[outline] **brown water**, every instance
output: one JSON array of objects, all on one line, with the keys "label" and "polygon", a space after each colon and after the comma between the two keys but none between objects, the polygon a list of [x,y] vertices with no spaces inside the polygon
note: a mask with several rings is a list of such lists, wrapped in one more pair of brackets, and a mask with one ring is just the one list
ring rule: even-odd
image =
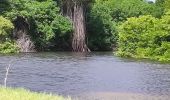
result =
[{"label": "brown water", "polygon": [[[58,52],[54,53],[40,53],[20,54],[16,55],[6,56],[0,55],[0,84],[4,84],[3,83],[5,72],[5,68],[8,64],[8,62],[12,60],[13,63],[11,65],[10,72],[8,77],[7,86],[16,87],[23,87],[29,89],[33,91],[44,92],[49,92],[63,95],[67,96],[68,95],[82,99],[87,100],[151,100],[146,98],[152,98],[152,100],[170,100],[169,98],[170,96],[170,64],[160,64],[155,62],[140,60],[126,59],[120,58],[113,56],[113,53],[107,52],[98,52],[86,54],[66,52]],[[132,99],[121,99],[127,97]],[[139,99],[133,99],[137,97]]]}]

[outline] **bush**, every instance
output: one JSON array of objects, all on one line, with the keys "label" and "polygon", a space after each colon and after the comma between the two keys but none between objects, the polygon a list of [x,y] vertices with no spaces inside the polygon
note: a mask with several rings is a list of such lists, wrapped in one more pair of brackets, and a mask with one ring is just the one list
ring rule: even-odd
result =
[{"label": "bush", "polygon": [[141,16],[138,18],[136,17],[128,18],[128,20],[121,25],[120,24],[119,31],[118,50],[117,54],[120,56],[132,57],[139,58],[147,58],[162,61],[170,61],[170,32],[169,34],[170,28],[170,16],[168,15],[163,16],[161,19],[158,19],[149,15],[147,16]]},{"label": "bush", "polygon": [[13,53],[18,52],[18,49],[15,43],[15,42],[12,41],[10,37],[10,34],[13,28],[14,28],[12,23],[8,20],[1,16],[0,17],[0,53]]},{"label": "bush", "polygon": [[0,37],[4,37],[5,35],[5,37],[9,35],[12,29],[14,28],[12,23],[8,20],[1,16],[0,17]]},{"label": "bush", "polygon": [[0,44],[0,53],[4,54],[11,53],[15,53],[19,52],[19,50],[16,43],[11,41],[7,41]]}]

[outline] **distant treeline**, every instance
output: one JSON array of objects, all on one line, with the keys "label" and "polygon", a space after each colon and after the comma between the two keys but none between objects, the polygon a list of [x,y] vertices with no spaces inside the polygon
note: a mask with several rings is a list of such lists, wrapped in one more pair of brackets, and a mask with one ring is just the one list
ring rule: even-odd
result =
[{"label": "distant treeline", "polygon": [[148,58],[155,59],[163,61],[170,61],[170,37],[169,28],[170,4],[170,0],[156,0],[156,3],[148,2],[145,0],[0,0],[0,5],[0,53],[23,52],[45,51],[68,50],[79,52],[100,51],[113,50],[117,50],[117,55],[122,56],[144,58]]}]

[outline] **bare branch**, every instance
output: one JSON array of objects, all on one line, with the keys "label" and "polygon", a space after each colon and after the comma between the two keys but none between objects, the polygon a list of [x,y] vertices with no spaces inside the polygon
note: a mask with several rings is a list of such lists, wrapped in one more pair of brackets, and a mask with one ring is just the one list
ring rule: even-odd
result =
[{"label": "bare branch", "polygon": [[6,89],[7,84],[7,80],[9,72],[9,70],[11,66],[12,60],[11,60],[6,68],[6,72],[4,80],[4,85]]}]

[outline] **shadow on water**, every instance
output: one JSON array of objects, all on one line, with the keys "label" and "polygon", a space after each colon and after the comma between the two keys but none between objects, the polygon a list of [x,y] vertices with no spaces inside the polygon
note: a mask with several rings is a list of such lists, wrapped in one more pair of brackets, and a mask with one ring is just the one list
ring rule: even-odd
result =
[{"label": "shadow on water", "polygon": [[53,53],[55,52],[46,52],[42,53],[33,53],[9,55],[0,55],[0,84],[3,84],[3,81],[5,73],[5,67],[11,59],[15,62],[11,66],[10,73],[9,73],[7,85],[13,87],[22,87],[27,88],[33,91],[44,92],[50,92],[59,94],[64,95],[78,96],[87,95],[90,97],[91,94],[96,95],[96,96],[100,94],[104,96],[110,97],[115,96],[115,92],[119,96],[124,93],[125,96],[131,96],[133,93],[140,97],[138,94],[145,95],[151,95],[166,96],[170,94],[170,64],[161,64],[146,60],[142,60],[126,59],[113,56],[113,52],[106,52],[84,53],[62,52]]}]

